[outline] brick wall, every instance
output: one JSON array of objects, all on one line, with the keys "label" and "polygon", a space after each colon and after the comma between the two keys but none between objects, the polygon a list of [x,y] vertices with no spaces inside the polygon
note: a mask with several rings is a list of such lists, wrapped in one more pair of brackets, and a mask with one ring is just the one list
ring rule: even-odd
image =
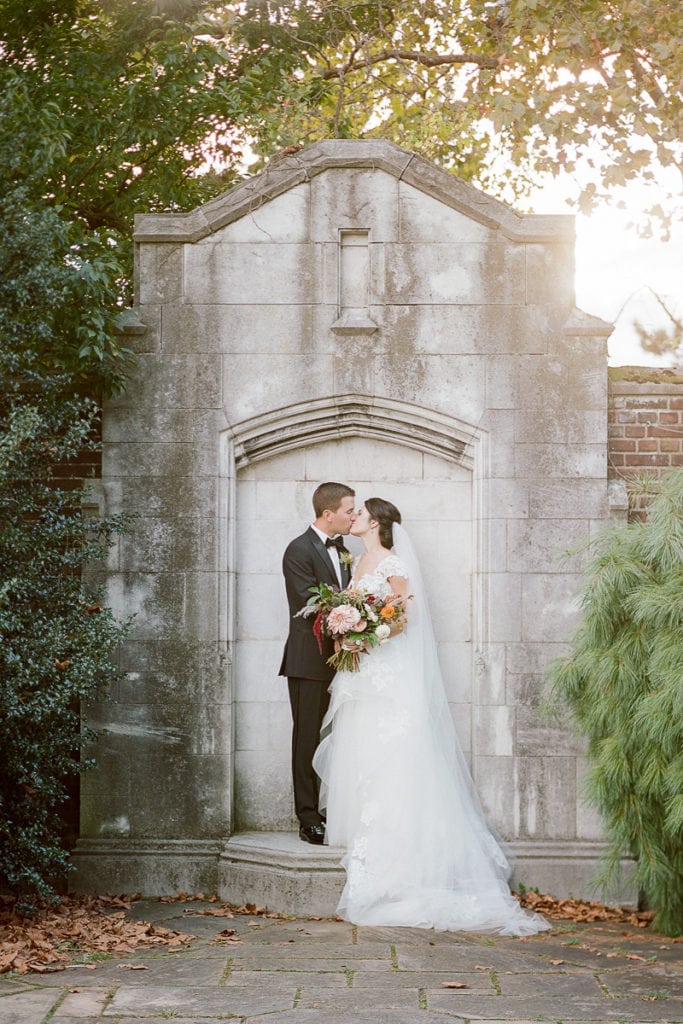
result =
[{"label": "brick wall", "polygon": [[[646,367],[613,367],[609,369],[608,440],[608,473],[611,478],[623,478],[627,483],[638,475],[644,474],[656,478],[669,469],[683,466],[683,373],[669,369]],[[633,492],[630,496],[631,518],[637,518],[647,501],[646,495]]]}]

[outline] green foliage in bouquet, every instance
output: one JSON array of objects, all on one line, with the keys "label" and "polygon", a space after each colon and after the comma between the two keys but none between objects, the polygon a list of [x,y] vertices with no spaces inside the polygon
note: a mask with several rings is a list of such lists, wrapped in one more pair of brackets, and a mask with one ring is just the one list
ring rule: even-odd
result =
[{"label": "green foliage in bouquet", "polygon": [[402,630],[406,621],[405,599],[393,596],[384,599],[350,587],[341,591],[322,583],[310,589],[312,595],[304,608],[297,615],[305,617],[315,615],[313,630],[322,654],[323,649],[322,638],[324,634],[334,639],[334,653],[326,662],[338,671],[358,671],[360,667],[360,655],[369,653],[373,648],[386,641],[393,634]]},{"label": "green foliage in bouquet", "polygon": [[583,617],[568,657],[557,662],[551,672],[554,691],[567,703],[581,732],[588,738],[587,794],[605,820],[610,846],[601,882],[605,885],[617,874],[624,853],[635,859],[635,880],[648,905],[656,911],[654,927],[671,936],[683,933],[683,471],[676,470],[664,477],[658,494],[649,506],[647,521],[614,528],[601,535],[582,596]]}]

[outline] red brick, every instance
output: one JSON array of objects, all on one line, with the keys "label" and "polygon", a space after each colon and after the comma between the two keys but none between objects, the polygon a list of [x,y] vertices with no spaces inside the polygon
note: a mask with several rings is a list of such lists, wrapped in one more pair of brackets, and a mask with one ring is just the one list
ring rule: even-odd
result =
[{"label": "red brick", "polygon": [[677,453],[670,456],[672,466],[683,466],[683,453]]},{"label": "red brick", "polygon": [[669,405],[672,410],[674,409],[681,410],[683,409],[683,397],[679,398],[670,398]]},{"label": "red brick", "polygon": [[665,452],[677,452],[682,450],[682,438],[662,438],[659,442],[660,451]]},{"label": "red brick", "polygon": [[608,458],[611,464],[616,467],[624,467],[625,457],[623,454],[613,453],[610,450]]},{"label": "red brick", "polygon": [[651,440],[643,439],[638,442],[637,450],[640,452],[656,452],[658,449],[658,442],[655,440]]},{"label": "red brick", "polygon": [[618,411],[616,417],[616,421],[619,423],[636,423],[636,414],[634,410],[624,410],[622,411]]},{"label": "red brick", "polygon": [[617,439],[613,439],[609,446],[612,451],[617,452],[636,452],[636,440]]},{"label": "red brick", "polygon": [[644,438],[646,435],[646,428],[643,426],[626,426],[624,429],[624,433],[626,437],[631,438]]},{"label": "red brick", "polygon": [[659,437],[670,438],[672,433],[671,427],[648,426],[647,431],[647,436],[661,438]]},{"label": "red brick", "polygon": [[647,454],[638,452],[633,454],[627,453],[625,457],[627,466],[635,466],[640,465],[644,467],[657,466],[669,466],[671,457],[667,454]]},{"label": "red brick", "polygon": [[658,412],[658,422],[662,424],[678,424],[680,419],[678,412]]}]

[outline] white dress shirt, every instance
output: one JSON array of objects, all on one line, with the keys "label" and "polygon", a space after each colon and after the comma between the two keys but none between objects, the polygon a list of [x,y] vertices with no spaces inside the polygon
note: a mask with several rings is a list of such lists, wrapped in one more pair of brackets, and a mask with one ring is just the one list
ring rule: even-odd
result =
[{"label": "white dress shirt", "polygon": [[[341,566],[338,549],[334,545],[326,549],[331,559],[334,567],[340,589],[342,587],[342,579]],[[324,545],[330,537],[320,530],[312,523],[311,527],[319,537]]]}]

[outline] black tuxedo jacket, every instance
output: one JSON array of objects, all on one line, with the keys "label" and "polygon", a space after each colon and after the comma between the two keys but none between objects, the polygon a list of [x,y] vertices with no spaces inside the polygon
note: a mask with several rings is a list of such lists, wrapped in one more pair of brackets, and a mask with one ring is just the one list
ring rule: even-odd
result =
[{"label": "black tuxedo jacket", "polygon": [[[283,569],[290,615],[289,635],[286,642],[279,675],[330,682],[336,672],[325,662],[334,652],[333,640],[323,637],[323,651],[321,655],[313,630],[314,617],[295,617],[296,613],[306,605],[311,595],[309,588],[324,582],[338,588],[339,583],[327,548],[310,526],[305,533],[290,542],[283,555]],[[350,570],[341,562],[342,586],[346,587],[350,579]]]}]

